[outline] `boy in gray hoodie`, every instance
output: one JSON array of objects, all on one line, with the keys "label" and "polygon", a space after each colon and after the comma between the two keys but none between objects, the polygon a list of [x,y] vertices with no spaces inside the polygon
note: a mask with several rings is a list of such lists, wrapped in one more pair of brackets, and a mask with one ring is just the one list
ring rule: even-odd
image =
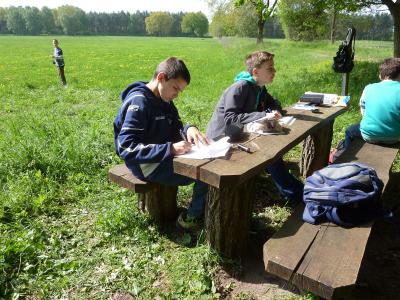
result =
[{"label": "boy in gray hoodie", "polygon": [[[231,126],[238,126],[246,124],[266,116],[272,119],[279,119],[283,112],[280,102],[272,97],[268,92],[265,85],[272,83],[276,73],[274,66],[273,54],[263,51],[257,51],[248,55],[245,60],[247,71],[242,72],[237,75],[233,84],[225,90],[218,103],[207,128],[206,135],[209,138],[214,139],[226,134]],[[278,189],[288,202],[293,207],[301,201],[303,196],[303,183],[290,174],[283,162],[282,157],[274,163],[266,168],[266,172],[270,173]]]}]

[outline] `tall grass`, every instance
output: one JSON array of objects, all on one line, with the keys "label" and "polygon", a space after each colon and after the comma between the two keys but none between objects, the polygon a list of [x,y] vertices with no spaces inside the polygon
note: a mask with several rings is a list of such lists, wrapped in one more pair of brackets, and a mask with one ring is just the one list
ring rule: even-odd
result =
[{"label": "tall grass", "polygon": [[[340,93],[341,76],[333,73],[330,66],[337,47],[326,42],[308,43],[296,43],[279,40],[267,40],[263,46],[255,46],[254,40],[240,39],[139,38],[135,37],[64,37],[60,40],[66,60],[67,90],[61,87],[50,58],[52,51],[51,37],[25,37],[1,36],[0,44],[0,298],[36,297],[46,299],[106,299],[115,292],[124,291],[143,299],[161,298],[217,298],[218,294],[212,279],[212,272],[217,263],[217,258],[202,242],[196,247],[188,247],[188,236],[176,236],[174,231],[164,234],[136,209],[135,198],[131,193],[109,183],[106,178],[108,167],[119,162],[113,150],[112,122],[120,104],[119,93],[134,80],[149,80],[158,62],[171,55],[183,58],[191,71],[192,82],[176,102],[183,120],[196,124],[204,130],[221,93],[231,83],[234,76],[243,69],[243,57],[247,53],[261,48],[274,53],[278,73],[269,91],[286,105],[293,103],[305,90]],[[345,127],[359,119],[357,102],[364,86],[377,80],[377,64],[385,57],[390,56],[392,44],[383,42],[358,42],[357,47],[356,66],[350,77],[350,94],[353,99],[350,111],[336,120],[334,142],[343,137]],[[190,188],[180,189],[179,200],[185,203],[190,196]],[[299,154],[296,149],[292,155],[298,158]]]}]

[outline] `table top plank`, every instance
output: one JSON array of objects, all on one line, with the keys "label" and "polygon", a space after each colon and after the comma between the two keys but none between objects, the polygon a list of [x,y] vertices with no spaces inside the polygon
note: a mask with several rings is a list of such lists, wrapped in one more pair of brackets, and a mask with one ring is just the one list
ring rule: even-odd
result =
[{"label": "table top plank", "polygon": [[[277,135],[259,136],[244,144],[252,150],[252,154],[235,149],[225,158],[214,159],[198,167],[196,180],[198,179],[211,185],[217,187],[228,184],[231,185],[242,183],[259,173],[269,164],[286,153],[288,151],[303,140],[307,136],[335,118],[347,109],[343,107],[319,107],[320,113],[313,113],[309,111],[303,111],[291,109],[287,109],[287,115],[295,116],[296,120],[294,124],[288,128],[289,132],[285,135]],[[189,166],[191,162],[186,162]],[[268,148],[268,151],[263,150]]]}]

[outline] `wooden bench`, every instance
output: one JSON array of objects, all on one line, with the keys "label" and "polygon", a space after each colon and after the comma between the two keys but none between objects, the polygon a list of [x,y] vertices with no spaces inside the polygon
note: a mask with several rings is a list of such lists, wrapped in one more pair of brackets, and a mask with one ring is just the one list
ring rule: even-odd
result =
[{"label": "wooden bench", "polygon": [[144,182],[133,175],[131,171],[123,164],[112,167],[109,171],[108,176],[109,180],[121,186],[138,194],[139,206],[141,210],[146,210],[154,221],[159,224],[175,220],[177,216],[178,212],[176,198],[178,186],[168,186],[155,183]]},{"label": "wooden bench", "polygon": [[[326,299],[350,299],[355,291],[354,287],[358,285],[359,271],[374,221],[359,227],[348,229],[340,227],[328,222],[318,225],[312,225],[302,221],[302,213],[305,205],[299,205],[280,230],[273,235],[265,244],[263,249],[265,269],[268,272],[287,280],[303,290],[309,291]],[[386,187],[390,178],[390,170],[398,152],[400,145],[390,146],[382,146],[370,144],[358,140],[353,142],[349,148],[335,163],[351,162],[355,161],[366,164],[374,168]]]}]

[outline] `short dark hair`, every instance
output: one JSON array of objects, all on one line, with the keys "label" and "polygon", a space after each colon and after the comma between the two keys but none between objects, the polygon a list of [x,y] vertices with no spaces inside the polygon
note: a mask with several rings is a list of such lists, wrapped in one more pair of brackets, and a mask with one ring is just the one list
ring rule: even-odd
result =
[{"label": "short dark hair", "polygon": [[255,68],[259,68],[264,63],[268,61],[272,61],[274,56],[274,54],[264,51],[256,51],[246,56],[245,60],[245,64],[249,73],[252,74],[252,70]]},{"label": "short dark hair", "polygon": [[165,80],[180,78],[181,78],[186,81],[187,84],[191,83],[190,82],[190,74],[185,64],[182,60],[175,57],[169,57],[158,65],[153,76],[154,80],[160,72],[163,72],[165,76]]},{"label": "short dark hair", "polygon": [[383,61],[383,62],[379,67],[379,72],[381,79],[389,78],[390,79],[396,79],[399,77],[400,73],[400,58],[388,58]]}]

